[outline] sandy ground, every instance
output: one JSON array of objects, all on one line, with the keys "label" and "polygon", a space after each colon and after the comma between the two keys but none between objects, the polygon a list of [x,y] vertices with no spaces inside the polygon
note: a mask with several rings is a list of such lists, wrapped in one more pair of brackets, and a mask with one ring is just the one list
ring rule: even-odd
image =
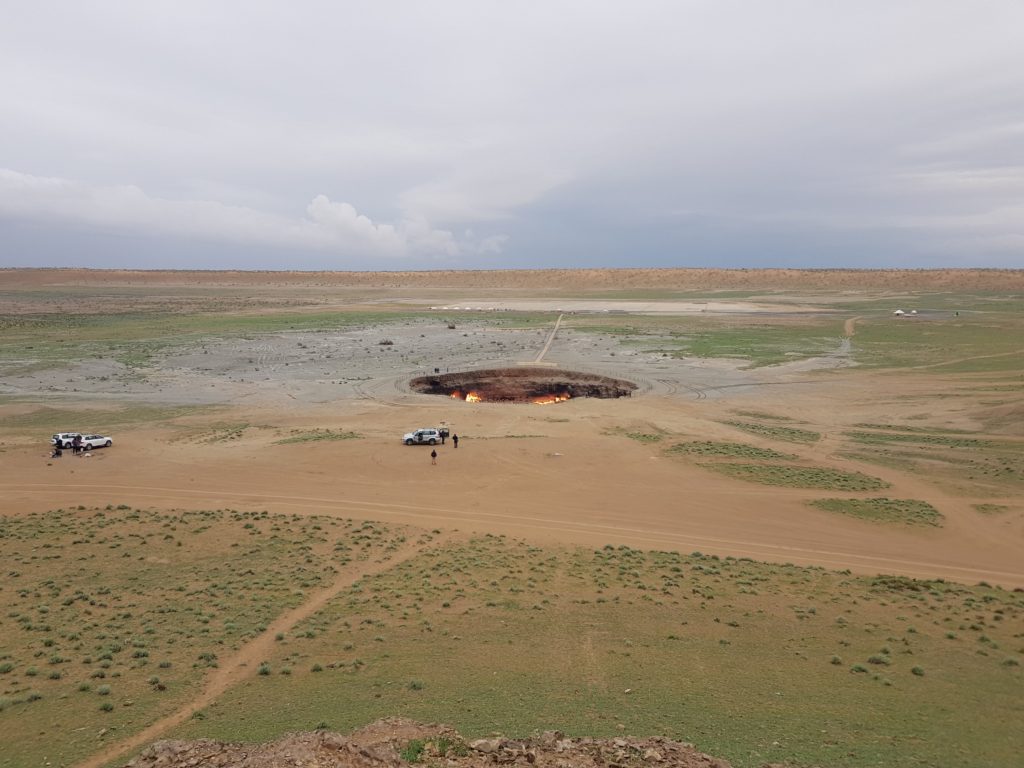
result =
[{"label": "sandy ground", "polygon": [[[212,339],[191,347],[169,348],[142,371],[127,371],[108,359],[75,364],[56,378],[51,372],[0,375],[0,393],[15,400],[0,406],[0,418],[39,405],[97,409],[93,423],[52,425],[50,430],[107,430],[102,409],[132,404],[215,405],[218,409],[167,426],[116,430],[114,447],[83,458],[46,459],[46,436],[0,429],[0,515],[14,515],[74,505],[253,509],[373,518],[448,530],[503,533],[535,541],[693,551],[849,569],[1024,586],[1024,511],[1018,498],[983,499],[1011,506],[1010,514],[982,516],[969,506],[978,500],[951,493],[925,478],[840,457],[838,434],[857,422],[891,422],[893,387],[903,396],[934,391],[908,376],[867,374],[849,366],[850,338],[837,338],[834,351],[823,357],[748,371],[736,360],[676,360],[599,335],[562,328],[543,357],[546,364],[629,379],[640,385],[632,399],[577,400],[550,406],[463,403],[409,392],[407,379],[428,373],[530,363],[546,348],[550,327],[525,331],[493,328],[466,316],[453,331],[442,322],[419,320],[337,332],[288,332],[248,339]],[[727,440],[786,450],[820,466],[862,471],[893,483],[883,495],[929,501],[945,515],[945,526],[935,529],[886,526],[818,511],[805,504],[830,492],[767,487],[726,477],[622,436],[622,431],[660,432],[675,440]],[[826,436],[809,448],[761,440],[721,423],[745,408],[799,419]],[[430,464],[429,450],[400,444],[403,432],[443,423],[462,437],[461,447],[441,446],[437,467]],[[358,432],[362,439],[276,445],[281,436],[318,427]],[[42,271],[43,277],[74,282],[64,271]],[[228,428],[239,428],[237,439],[217,439]],[[189,273],[170,273],[175,280],[193,279]],[[851,316],[845,333],[857,329]]]}]

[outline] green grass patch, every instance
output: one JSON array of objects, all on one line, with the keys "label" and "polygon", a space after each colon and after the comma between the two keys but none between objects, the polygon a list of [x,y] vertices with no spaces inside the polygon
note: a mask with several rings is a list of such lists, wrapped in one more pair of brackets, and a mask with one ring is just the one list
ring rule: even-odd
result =
[{"label": "green grass patch", "polygon": [[653,425],[646,425],[650,431],[640,428],[632,428],[616,427],[605,430],[603,434],[626,437],[642,444],[653,444],[661,442],[667,435],[665,431]]},{"label": "green grass patch", "polygon": [[842,434],[854,442],[867,445],[875,445],[901,443],[930,446],[937,446],[953,448],[970,448],[975,449],[1012,447],[1011,444],[978,438],[919,431],[911,432],[882,432],[846,431]]},{"label": "green grass patch", "polygon": [[796,456],[776,451],[772,449],[758,447],[740,443],[709,441],[695,441],[684,443],[678,443],[666,449],[666,453],[676,454],[733,458],[742,458],[762,460],[796,460]]},{"label": "green grass patch", "polygon": [[760,420],[764,420],[790,422],[795,420],[789,417],[769,413],[755,410],[737,410],[733,412],[742,417]]},{"label": "green grass patch", "polygon": [[310,431],[299,431],[286,438],[275,441],[276,445],[324,441],[336,441],[356,439],[362,438],[362,435],[356,432],[348,431],[338,431],[327,429],[315,429]]},{"label": "green grass patch", "polygon": [[886,317],[867,318],[859,324],[853,346],[855,359],[863,366],[877,368],[916,368],[937,373],[970,373],[1024,371],[1024,356],[1019,354],[1022,329],[1019,310],[1015,313],[1009,305],[996,304],[989,307],[983,312],[950,316],[897,319]]},{"label": "green grass patch", "polygon": [[1011,510],[1010,506],[992,503],[977,503],[971,505],[975,510],[983,514],[1002,514]]},{"label": "green grass patch", "polygon": [[828,489],[852,491],[868,491],[881,489],[890,486],[886,481],[865,474],[819,467],[760,464],[714,463],[702,465],[707,468],[735,478],[768,485],[777,486],[816,489]]},{"label": "green grass patch", "polygon": [[[881,765],[944,764],[954,749],[962,765],[1010,765],[1024,746],[1024,735],[1004,726],[1020,704],[1021,667],[1005,666],[1006,653],[983,656],[945,638],[944,631],[986,616],[984,634],[994,643],[1011,648],[1024,620],[1024,593],[897,577],[873,579],[816,568],[766,564],[745,559],[641,550],[611,545],[598,549],[543,548],[493,535],[429,550],[358,584],[295,629],[299,636],[312,629],[315,638],[274,648],[274,665],[294,662],[292,675],[253,676],[229,691],[203,721],[187,723],[170,736],[259,741],[325,721],[343,732],[389,714],[451,725],[469,740],[498,732],[511,736],[557,728],[572,736],[661,735],[688,741],[743,768],[773,763],[858,768]],[[320,674],[309,671],[313,659],[329,660]],[[430,765],[439,746],[420,754]],[[949,708],[950,691],[956,691],[957,707]],[[915,675],[914,666],[929,670],[926,678]],[[854,662],[864,673],[849,673]]]},{"label": "green grass patch", "polygon": [[420,320],[437,322],[436,316],[430,313],[390,312],[270,312],[255,314],[232,312],[201,312],[136,311],[110,314],[71,314],[65,313],[7,316],[0,316],[0,362],[11,361],[37,369],[41,366],[60,366],[69,361],[93,358],[111,358],[131,368],[144,367],[151,364],[155,357],[212,338],[243,338],[289,331],[336,330]]},{"label": "green grass patch", "polygon": [[90,424],[107,429],[145,424],[151,426],[157,424],[166,424],[183,417],[212,412],[215,408],[211,406],[143,406],[139,405],[108,410],[52,407],[41,407],[26,413],[10,415],[4,418],[4,427],[31,430],[40,429],[48,433],[59,431],[86,430]]},{"label": "green grass patch", "polygon": [[[0,594],[5,609],[0,614],[0,698],[12,702],[0,712],[0,733],[4,734],[0,765],[41,765],[45,759],[72,765],[98,749],[95,733],[105,726],[126,734],[187,701],[208,672],[285,611],[302,603],[311,591],[333,581],[338,570],[356,559],[382,556],[402,540],[403,531],[374,524],[324,517],[283,515],[232,510],[158,511],[111,505],[105,508],[80,508],[0,518],[0,560],[5,564]],[[102,699],[83,706],[86,697],[103,697],[113,704],[101,710]],[[74,729],[50,725],[74,722]]]},{"label": "green grass patch", "polygon": [[768,425],[751,422],[731,421],[725,421],[724,423],[755,435],[788,442],[810,444],[818,441],[821,437],[820,433],[799,428],[776,425]]},{"label": "green grass patch", "polygon": [[943,515],[930,504],[921,500],[894,499],[886,497],[854,499],[829,498],[813,500],[808,504],[824,511],[838,513],[872,521],[913,525],[942,526]]}]

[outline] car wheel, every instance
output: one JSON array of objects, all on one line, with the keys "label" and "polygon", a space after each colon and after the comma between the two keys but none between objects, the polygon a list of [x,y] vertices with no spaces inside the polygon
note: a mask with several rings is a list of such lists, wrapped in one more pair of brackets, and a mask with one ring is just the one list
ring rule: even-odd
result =
[{"label": "car wheel", "polygon": [[413,445],[413,440],[411,439],[407,439],[406,441],[405,439],[405,444],[409,446]]},{"label": "car wheel", "polygon": [[112,443],[112,441],[110,440],[108,440],[104,443],[105,447],[111,447]]},{"label": "car wheel", "polygon": [[71,442],[67,442],[63,444],[63,447],[64,449],[68,449],[72,448],[72,444]]},{"label": "car wheel", "polygon": [[429,444],[432,446],[436,445],[436,439],[433,439],[433,438],[429,440]]}]

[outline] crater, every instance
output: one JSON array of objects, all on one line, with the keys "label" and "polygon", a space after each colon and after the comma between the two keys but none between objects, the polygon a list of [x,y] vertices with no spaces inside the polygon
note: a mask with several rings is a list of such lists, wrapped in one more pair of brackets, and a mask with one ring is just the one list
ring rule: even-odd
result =
[{"label": "crater", "polygon": [[535,367],[518,367],[467,371],[414,378],[408,383],[411,389],[420,393],[444,396],[469,402],[494,402],[551,404],[577,398],[617,398],[631,395],[638,385],[628,381],[593,374]]}]

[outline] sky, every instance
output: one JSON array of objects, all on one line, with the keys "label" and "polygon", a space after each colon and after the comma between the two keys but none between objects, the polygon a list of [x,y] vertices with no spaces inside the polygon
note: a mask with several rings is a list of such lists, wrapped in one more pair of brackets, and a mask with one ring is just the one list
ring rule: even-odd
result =
[{"label": "sky", "polygon": [[1024,3],[1019,0],[735,0],[491,2],[484,0],[346,2],[8,0],[0,23],[0,267],[359,270],[627,267],[799,267],[822,268],[1024,267]]}]

